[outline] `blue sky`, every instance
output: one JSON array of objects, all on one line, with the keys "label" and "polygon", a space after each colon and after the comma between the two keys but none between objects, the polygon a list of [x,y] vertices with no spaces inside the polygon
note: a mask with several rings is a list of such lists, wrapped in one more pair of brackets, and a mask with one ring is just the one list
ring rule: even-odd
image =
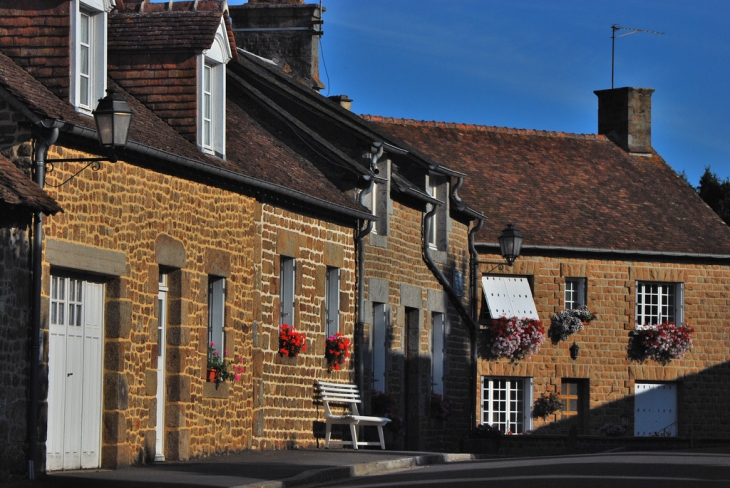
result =
[{"label": "blue sky", "polygon": [[[616,39],[615,86],[649,87],[656,90],[652,98],[652,145],[677,172],[684,171],[695,186],[707,165],[722,178],[730,177],[730,28],[730,3],[726,0],[605,0],[325,0],[322,78],[327,87],[322,94],[348,94],[355,113],[579,133],[597,132],[597,99],[592,91],[611,87],[611,24],[665,33],[661,35],[639,33]],[[231,5],[246,3],[242,0],[228,0]]]}]

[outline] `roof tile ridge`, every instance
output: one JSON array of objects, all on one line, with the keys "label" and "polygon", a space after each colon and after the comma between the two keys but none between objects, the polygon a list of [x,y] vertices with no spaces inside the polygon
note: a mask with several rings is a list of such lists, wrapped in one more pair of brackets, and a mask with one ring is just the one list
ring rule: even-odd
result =
[{"label": "roof tile ridge", "polygon": [[362,118],[369,121],[383,123],[421,127],[434,127],[450,129],[457,129],[465,131],[490,132],[519,135],[526,135],[572,139],[595,140],[606,141],[610,140],[605,135],[589,133],[573,133],[561,131],[552,131],[521,128],[512,128],[500,126],[492,126],[468,123],[433,121],[411,119],[390,117],[366,114],[361,114]]}]

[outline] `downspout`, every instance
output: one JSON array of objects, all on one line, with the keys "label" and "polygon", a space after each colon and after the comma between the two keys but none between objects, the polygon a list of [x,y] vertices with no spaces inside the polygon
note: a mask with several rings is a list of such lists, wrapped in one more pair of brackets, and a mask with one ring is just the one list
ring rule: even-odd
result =
[{"label": "downspout", "polygon": [[[356,236],[358,277],[357,306],[357,314],[355,328],[355,354],[357,359],[356,368],[357,385],[362,396],[370,389],[365,390],[364,365],[364,322],[363,318],[364,304],[365,268],[365,237],[371,233],[373,228],[374,222],[369,220],[360,227]],[[370,168],[373,173],[377,173],[376,166],[380,157],[382,157],[384,151],[381,142],[374,142],[371,157]],[[375,191],[375,180],[369,175],[365,178],[370,178],[370,182],[367,188],[360,192],[359,199],[361,206],[365,207],[365,197]],[[375,208],[371,210],[375,213]]]},{"label": "downspout", "polygon": [[[365,395],[364,382],[364,322],[363,318],[364,304],[365,264],[365,237],[371,233],[373,228],[373,220],[367,220],[360,227],[356,235],[357,257],[357,271],[358,275],[357,292],[357,314],[355,328],[355,356],[357,360],[356,365],[356,374],[358,387],[361,395]],[[370,194],[374,189],[375,182],[372,178],[368,187],[360,192],[359,201],[361,205],[365,206],[364,200],[366,195]]]},{"label": "downspout", "polygon": [[[433,220],[434,215],[438,209],[438,205],[433,205],[433,208],[424,215],[422,230],[422,253],[424,261],[441,285],[459,314],[466,323],[470,329],[471,347],[472,350],[470,370],[472,378],[470,378],[469,399],[471,406],[469,409],[470,423],[470,428],[476,424],[475,408],[476,400],[475,369],[476,371],[476,340],[478,329],[478,325],[461,301],[460,297],[456,293],[453,289],[452,285],[434,261],[430,253],[430,247],[428,241]],[[452,198],[454,195],[454,191],[452,191]]]},{"label": "downspout", "polygon": [[[27,459],[28,465],[28,476],[31,481],[35,479],[38,437],[39,385],[40,360],[41,352],[40,336],[41,332],[41,304],[42,270],[43,218],[43,213],[39,210],[34,216],[32,248],[32,299],[30,364],[28,421],[27,419],[28,449]],[[51,130],[45,137],[39,140],[36,147],[34,180],[43,190],[45,175],[45,158],[48,150],[57,140],[61,123],[57,121],[43,120],[41,124],[43,128]]]}]

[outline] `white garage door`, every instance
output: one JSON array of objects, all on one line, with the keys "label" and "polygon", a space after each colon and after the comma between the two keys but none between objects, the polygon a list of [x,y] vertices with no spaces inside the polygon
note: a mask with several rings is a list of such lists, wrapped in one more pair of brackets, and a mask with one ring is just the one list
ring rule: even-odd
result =
[{"label": "white garage door", "polygon": [[66,276],[52,276],[49,318],[49,382],[48,407],[47,470],[95,468],[100,466],[101,424],[103,317],[103,285]]},{"label": "white garage door", "polygon": [[634,436],[651,436],[656,435],[677,436],[677,388],[675,383],[637,383],[635,389],[635,413]]}]

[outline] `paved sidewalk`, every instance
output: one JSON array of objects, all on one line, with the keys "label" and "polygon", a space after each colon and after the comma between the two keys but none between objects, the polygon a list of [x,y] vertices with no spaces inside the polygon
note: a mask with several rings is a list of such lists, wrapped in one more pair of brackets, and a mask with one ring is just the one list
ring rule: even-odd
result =
[{"label": "paved sidewalk", "polygon": [[47,487],[92,487],[117,488],[133,486],[162,488],[171,487],[257,487],[274,488],[294,486],[399,470],[421,465],[466,461],[478,458],[469,454],[437,454],[433,453],[335,449],[303,449],[275,451],[252,451],[222,456],[215,456],[188,462],[168,462],[145,466],[138,466],[117,470],[90,470],[63,472],[40,476],[35,482],[19,479],[12,481],[6,486],[14,488]]}]

